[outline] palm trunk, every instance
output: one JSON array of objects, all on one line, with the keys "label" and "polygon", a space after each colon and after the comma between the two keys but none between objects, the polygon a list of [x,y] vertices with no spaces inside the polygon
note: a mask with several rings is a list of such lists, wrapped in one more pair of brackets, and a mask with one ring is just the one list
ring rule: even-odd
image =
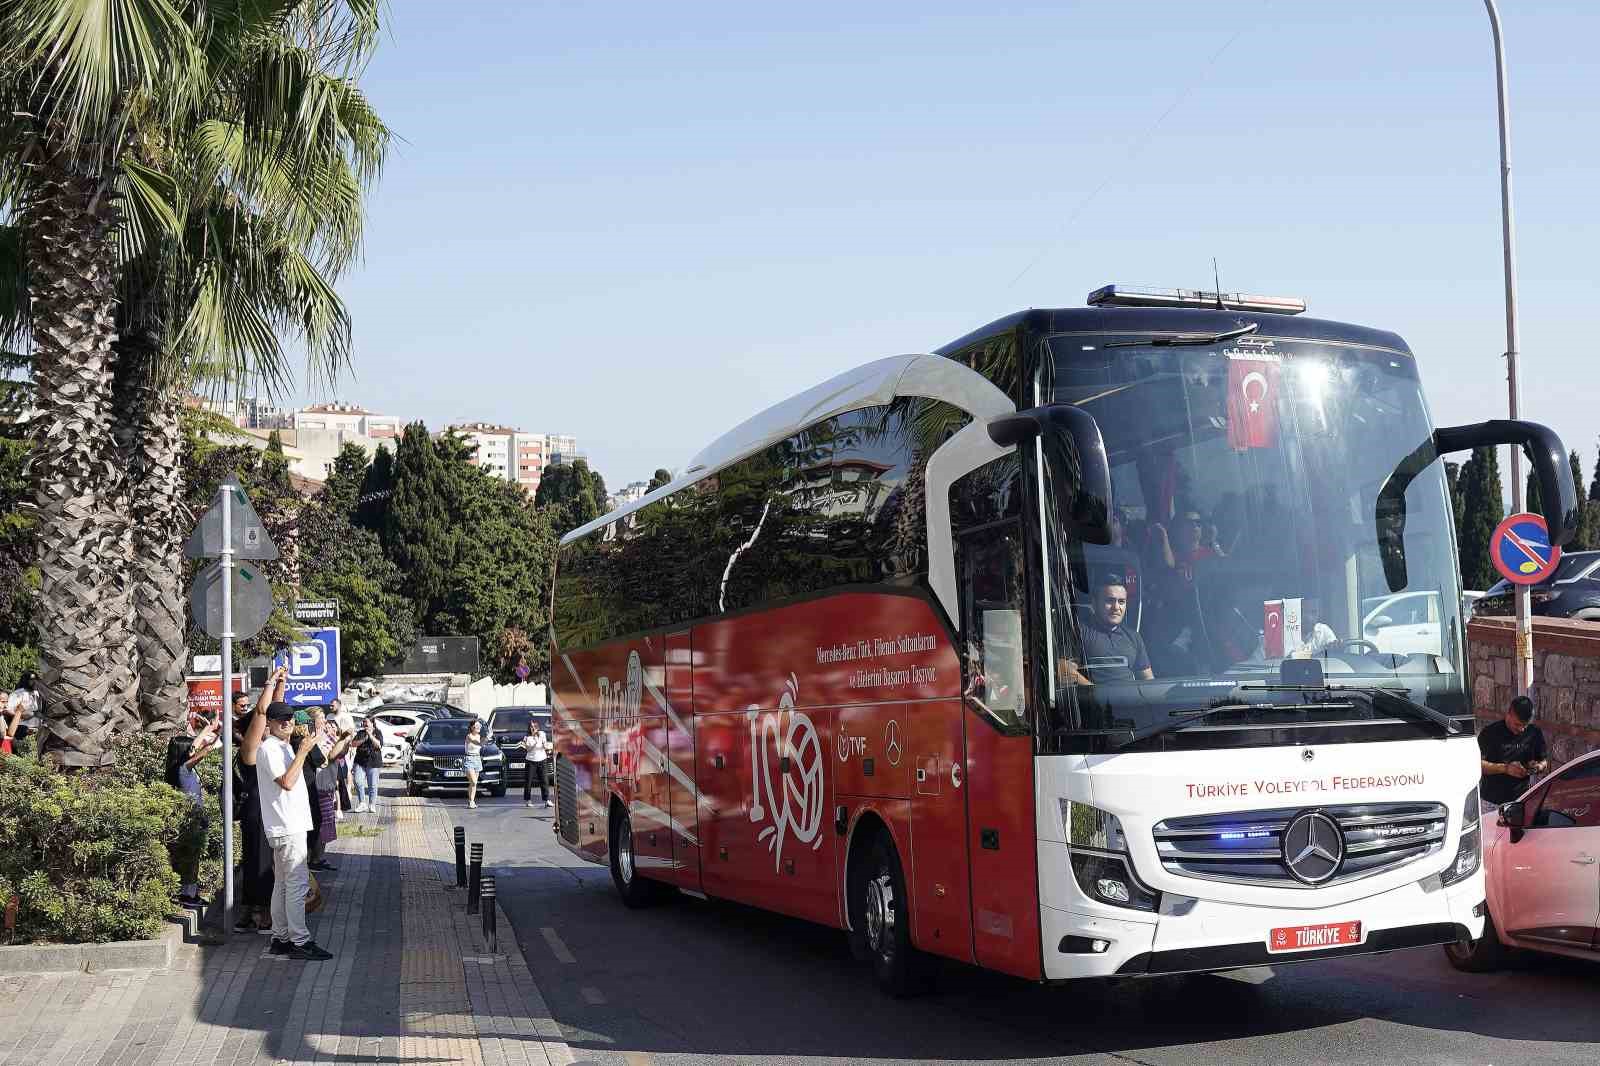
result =
[{"label": "palm trunk", "polygon": [[182,503],[180,454],[181,438],[178,395],[154,378],[154,340],[128,337],[120,344],[116,380],[116,440],[119,453],[126,459],[127,511],[131,515],[132,643],[136,650],[138,714],[146,730],[161,733],[176,731],[185,724],[185,608],[181,592],[183,569],[181,546],[186,517]]},{"label": "palm trunk", "polygon": [[128,680],[117,673],[124,627],[114,613],[119,591],[114,580],[122,564],[115,524],[107,521],[104,488],[115,476],[107,467],[116,284],[115,226],[118,212],[96,179],[75,173],[69,161],[49,156],[33,163],[22,219],[27,241],[35,366],[35,413],[30,424],[34,445],[32,476],[39,523],[41,585],[37,603],[44,710],[41,749],[69,767],[98,766],[111,761],[105,746],[111,732],[137,723],[120,697]]}]

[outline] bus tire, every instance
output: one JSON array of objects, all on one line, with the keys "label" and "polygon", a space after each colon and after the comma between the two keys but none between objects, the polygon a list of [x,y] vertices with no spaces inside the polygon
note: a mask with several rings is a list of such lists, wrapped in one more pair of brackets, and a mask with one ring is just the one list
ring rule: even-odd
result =
[{"label": "bus tire", "polygon": [[659,900],[661,885],[641,876],[638,871],[630,817],[618,805],[612,811],[609,839],[610,871],[621,901],[631,910],[649,906]]},{"label": "bus tire", "polygon": [[893,844],[886,832],[880,832],[865,851],[862,861],[852,871],[852,950],[865,951],[881,990],[897,999],[927,992],[932,983],[932,962],[911,944],[908,899],[904,874]]},{"label": "bus tire", "polygon": [[1485,973],[1498,969],[1505,960],[1506,949],[1499,939],[1491,914],[1486,913],[1483,936],[1466,944],[1459,941],[1446,944],[1442,946],[1448,962],[1457,970],[1472,973]]}]

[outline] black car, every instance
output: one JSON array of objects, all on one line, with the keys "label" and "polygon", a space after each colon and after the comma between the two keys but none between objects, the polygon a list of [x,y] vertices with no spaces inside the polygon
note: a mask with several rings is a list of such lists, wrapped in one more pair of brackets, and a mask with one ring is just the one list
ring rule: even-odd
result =
[{"label": "black car", "polygon": [[451,718],[470,719],[475,716],[467,710],[440,701],[418,700],[410,700],[383,705],[379,710],[405,710],[426,718]]},{"label": "black car", "polygon": [[[489,715],[486,733],[508,756],[507,784],[523,784],[527,776],[528,770],[523,749],[530,719],[537,720],[548,741],[553,742],[552,720],[554,715],[550,706],[507,706],[494,709]],[[554,758],[547,758],[544,765],[548,784],[553,784]]]},{"label": "black car", "polygon": [[[411,738],[413,747],[406,773],[408,795],[422,795],[430,789],[465,789],[468,783],[463,765],[466,738],[473,718],[439,718],[425,723]],[[478,782],[479,789],[498,797],[505,795],[507,788],[505,756],[487,735],[480,753],[483,765]]]},{"label": "black car", "polygon": [[[1530,587],[1531,611],[1532,615],[1593,621],[1600,621],[1600,551],[1584,551],[1564,554],[1551,576]],[[1513,585],[1502,579],[1493,586],[1473,605],[1473,614],[1507,616],[1514,613]]]}]

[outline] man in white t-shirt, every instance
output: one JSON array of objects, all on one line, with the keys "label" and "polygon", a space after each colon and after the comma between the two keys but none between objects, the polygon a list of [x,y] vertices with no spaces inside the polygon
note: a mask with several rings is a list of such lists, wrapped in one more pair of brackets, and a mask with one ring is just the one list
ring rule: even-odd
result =
[{"label": "man in white t-shirt", "polygon": [[271,904],[272,926],[271,954],[307,961],[322,961],[334,957],[315,943],[306,925],[305,905],[310,885],[307,835],[313,826],[309,798],[303,771],[306,758],[317,742],[315,734],[307,734],[296,751],[289,743],[295,724],[295,711],[283,702],[273,702],[266,711],[268,734],[257,751],[255,765],[265,837],[273,855],[274,880]]}]

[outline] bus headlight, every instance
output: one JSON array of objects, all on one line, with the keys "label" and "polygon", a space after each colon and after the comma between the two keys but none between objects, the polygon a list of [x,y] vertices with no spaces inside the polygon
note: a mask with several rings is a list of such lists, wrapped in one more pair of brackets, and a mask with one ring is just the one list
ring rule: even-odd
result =
[{"label": "bus headlight", "polygon": [[1114,815],[1089,805],[1063,800],[1061,806],[1069,849],[1069,860],[1075,878],[1081,890],[1089,898],[1109,905],[1153,912],[1159,910],[1160,894],[1144,886],[1137,877],[1119,819]]},{"label": "bus headlight", "polygon": [[1475,786],[1467,795],[1464,810],[1464,828],[1459,838],[1457,853],[1451,863],[1440,875],[1441,884],[1446,886],[1459,882],[1477,871],[1481,863],[1481,825],[1478,790]]}]

